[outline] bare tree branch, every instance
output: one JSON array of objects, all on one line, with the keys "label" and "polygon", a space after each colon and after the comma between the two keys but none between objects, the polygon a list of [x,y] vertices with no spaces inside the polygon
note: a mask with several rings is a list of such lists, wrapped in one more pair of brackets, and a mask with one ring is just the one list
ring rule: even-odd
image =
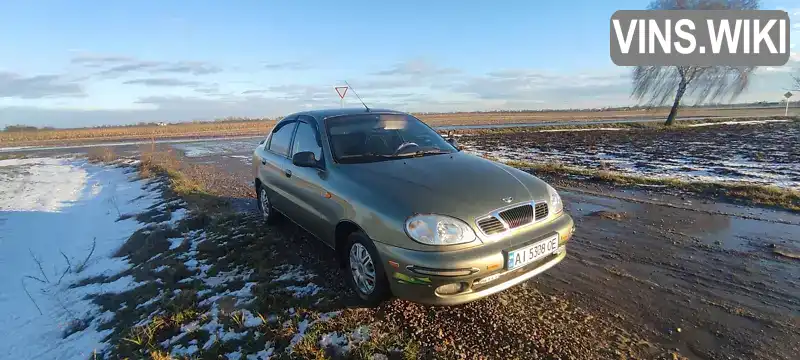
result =
[{"label": "bare tree branch", "polygon": [[72,267],[71,263],[69,259],[65,254],[63,251],[59,250],[60,253],[65,260],[68,266],[68,269],[71,269]]},{"label": "bare tree branch", "polygon": [[86,267],[96,247],[96,237],[93,238],[93,243],[90,251],[85,259],[74,269],[75,273],[79,273],[83,271]]},{"label": "bare tree branch", "polygon": [[48,282],[39,278],[29,275],[25,275],[24,278],[28,278],[34,280],[35,280],[44,284],[47,284]]},{"label": "bare tree branch", "polygon": [[27,289],[26,285],[25,284],[24,279],[21,279],[21,283],[24,290],[27,295],[31,301],[35,306],[40,314],[40,315],[44,315],[43,314],[40,308],[31,295]]},{"label": "bare tree branch", "polygon": [[[729,95],[728,101],[733,100],[745,90],[749,84],[751,76],[756,67],[708,66],[640,66],[635,68],[632,75],[633,85],[631,96],[641,102],[646,102],[648,106],[655,106],[664,105],[672,98],[673,104],[665,125],[671,125],[677,115],[677,111],[684,95],[688,96],[698,104],[708,101],[719,99]],[[753,10],[759,8],[759,0],[653,0],[648,8],[652,10]]]},{"label": "bare tree branch", "polygon": [[32,251],[32,250],[29,249],[29,252],[32,257],[34,261],[37,265],[44,279],[48,283],[50,282],[44,270],[43,269],[41,260],[34,255]]}]

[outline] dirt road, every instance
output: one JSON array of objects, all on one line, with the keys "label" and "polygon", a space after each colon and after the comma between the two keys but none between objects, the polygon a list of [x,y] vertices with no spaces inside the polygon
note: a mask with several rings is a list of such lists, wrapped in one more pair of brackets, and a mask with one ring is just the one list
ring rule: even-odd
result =
[{"label": "dirt road", "polygon": [[[649,332],[667,347],[675,347],[690,358],[711,359],[723,358],[790,359],[800,352],[800,331],[798,319],[800,304],[800,273],[798,260],[780,255],[775,250],[797,252],[800,248],[800,216],[709,204],[699,199],[640,193],[622,193],[604,186],[591,189],[581,186],[575,191],[563,191],[565,200],[580,229],[570,248],[570,259],[558,269],[536,280],[541,290],[547,289],[606,316],[615,317],[628,328]],[[562,187],[573,188],[580,184],[556,180]]]},{"label": "dirt road", "polygon": [[[795,359],[800,350],[800,260],[789,256],[800,253],[800,216],[791,213],[715,203],[690,196],[620,189],[562,178],[547,177],[548,181],[560,188],[568,211],[576,219],[577,233],[568,248],[568,258],[552,270],[519,287],[474,303],[452,308],[431,308],[396,300],[377,310],[374,315],[401,326],[431,348],[452,342],[456,353],[471,357],[508,357],[579,358],[660,357],[674,350],[687,357],[701,359]],[[235,145],[222,153],[195,152],[192,162],[212,165],[226,176],[214,186],[222,193],[231,191],[244,212],[253,208],[254,202],[241,196],[250,185],[249,152]]]}]

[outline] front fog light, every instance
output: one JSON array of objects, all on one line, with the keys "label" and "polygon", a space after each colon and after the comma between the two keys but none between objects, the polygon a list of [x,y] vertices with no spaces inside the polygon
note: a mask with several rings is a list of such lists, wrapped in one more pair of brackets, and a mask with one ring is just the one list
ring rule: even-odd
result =
[{"label": "front fog light", "polygon": [[450,295],[458,293],[462,291],[463,287],[462,283],[450,283],[452,284],[443,285],[436,288],[436,293],[442,295]]}]

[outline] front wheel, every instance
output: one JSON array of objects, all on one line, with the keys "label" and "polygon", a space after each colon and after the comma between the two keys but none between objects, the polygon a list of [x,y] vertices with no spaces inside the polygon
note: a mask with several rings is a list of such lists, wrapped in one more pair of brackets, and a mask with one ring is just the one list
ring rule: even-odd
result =
[{"label": "front wheel", "polygon": [[371,306],[378,305],[389,297],[391,293],[385,271],[376,248],[370,239],[362,233],[356,232],[349,236],[346,250],[347,258],[348,259],[346,269],[348,281],[350,285],[362,301]]}]

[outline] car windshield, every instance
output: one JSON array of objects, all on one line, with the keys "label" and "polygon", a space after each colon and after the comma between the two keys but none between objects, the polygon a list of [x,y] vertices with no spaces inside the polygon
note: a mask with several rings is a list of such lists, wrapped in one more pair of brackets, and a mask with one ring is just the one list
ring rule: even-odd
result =
[{"label": "car windshield", "polygon": [[458,151],[435,131],[418,119],[410,115],[404,114],[360,114],[356,115],[338,116],[326,120],[328,134],[333,155],[338,163],[359,163],[391,160],[410,157],[429,156],[452,153]]}]

